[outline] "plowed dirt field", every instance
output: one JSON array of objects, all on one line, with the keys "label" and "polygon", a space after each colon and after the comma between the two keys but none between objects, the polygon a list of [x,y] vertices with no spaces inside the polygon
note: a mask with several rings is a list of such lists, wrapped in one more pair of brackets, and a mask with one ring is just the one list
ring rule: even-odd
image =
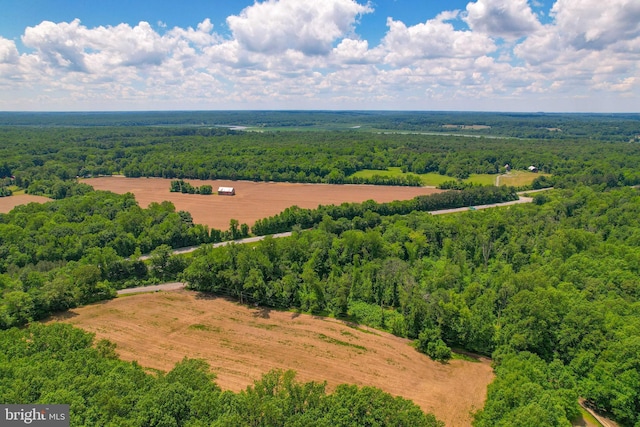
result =
[{"label": "plowed dirt field", "polygon": [[411,399],[427,412],[432,412],[448,426],[470,426],[470,412],[483,406],[488,385],[494,377],[487,358],[474,362],[454,360],[447,364],[436,363],[410,346],[410,341],[382,332],[332,319],[259,308],[249,308],[225,299],[208,297],[191,291],[181,290],[134,295],[71,310],[55,320],[66,322],[96,333],[97,338],[106,338],[117,344],[117,351],[123,360],[137,360],[142,366],[168,371],[185,356],[206,359],[217,376],[217,383],[224,389],[240,391],[273,368],[296,370],[301,381],[327,381],[329,391],[341,383],[376,386],[392,394]]},{"label": "plowed dirt field", "polygon": [[174,193],[169,191],[171,180],[159,178],[100,177],[83,180],[83,182],[92,186],[97,190],[107,190],[121,194],[128,192],[133,193],[141,207],[145,208],[152,202],[161,202],[167,200],[173,202],[177,210],[190,211],[195,223],[222,230],[228,229],[230,220],[235,219],[250,226],[257,220],[278,214],[288,207],[296,205],[302,208],[316,208],[320,205],[339,204],[346,202],[362,202],[370,199],[380,202],[410,199],[419,195],[427,195],[442,191],[434,188],[362,185],[343,185],[286,183],[212,180],[184,180],[195,186],[212,185],[214,192],[221,186],[234,187],[236,191],[236,196],[203,195]]},{"label": "plowed dirt field", "polygon": [[39,203],[45,203],[53,200],[47,197],[24,194],[19,195],[15,195],[7,197],[0,197],[0,213],[8,213],[14,208],[19,205],[27,204],[32,202]]}]

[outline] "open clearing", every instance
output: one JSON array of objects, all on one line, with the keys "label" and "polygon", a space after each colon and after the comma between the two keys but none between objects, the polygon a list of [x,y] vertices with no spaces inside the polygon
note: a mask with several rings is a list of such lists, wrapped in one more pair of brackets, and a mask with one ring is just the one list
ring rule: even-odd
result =
[{"label": "open clearing", "polygon": [[482,408],[486,397],[487,386],[494,378],[488,359],[477,362],[454,360],[447,364],[440,364],[417,352],[408,340],[364,327],[357,327],[338,320],[263,308],[249,308],[221,298],[215,298],[189,291],[181,290],[134,295],[71,310],[54,320],[69,323],[95,333],[98,339],[105,338],[117,344],[117,351],[123,360],[137,360],[142,366],[167,371],[185,356],[207,360],[217,377],[216,381],[223,389],[240,391],[273,368],[294,369],[300,381],[327,381],[329,391],[342,383],[376,386],[392,394],[411,399],[425,411],[432,412],[448,426],[470,426],[470,411]]},{"label": "open clearing", "polygon": [[[471,174],[468,179],[463,179],[462,182],[484,185],[506,185],[519,187],[520,186],[530,185],[538,176],[546,176],[550,178],[551,174],[535,173],[527,171],[514,170],[508,173],[500,175],[492,174]],[[352,177],[370,178],[376,175],[393,178],[409,175],[401,171],[401,167],[390,167],[385,170],[362,170],[353,174]],[[412,174],[418,176],[422,180],[422,184],[426,186],[437,186],[448,181],[456,181],[456,178],[432,172],[424,174]]]},{"label": "open clearing", "polygon": [[370,199],[380,202],[387,202],[410,199],[419,195],[427,195],[443,191],[434,188],[362,185],[307,184],[216,180],[184,180],[195,186],[210,185],[216,190],[221,186],[236,188],[236,196],[203,195],[175,193],[169,192],[171,180],[159,178],[100,177],[82,180],[97,190],[106,190],[121,194],[128,192],[133,193],[141,207],[146,208],[151,202],[161,202],[167,200],[173,202],[177,210],[190,211],[195,223],[208,225],[213,228],[224,230],[228,229],[231,218],[251,226],[257,220],[278,214],[288,207],[296,205],[302,208],[316,209],[319,205],[340,204],[346,202],[362,202]]},{"label": "open clearing", "polygon": [[551,174],[541,173],[537,173],[526,171],[511,171],[498,177],[499,181],[499,185],[505,185],[518,187],[521,186],[530,185],[534,180],[540,176],[551,177]]},{"label": "open clearing", "polygon": [[17,206],[27,204],[32,202],[39,203],[45,203],[53,200],[47,197],[32,195],[22,194],[5,197],[0,197],[0,213],[7,213]]}]

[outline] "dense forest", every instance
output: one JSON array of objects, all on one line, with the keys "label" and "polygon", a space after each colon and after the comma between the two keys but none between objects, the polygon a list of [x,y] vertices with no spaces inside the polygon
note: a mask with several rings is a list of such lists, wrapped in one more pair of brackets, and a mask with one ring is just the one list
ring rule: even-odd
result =
[{"label": "dense forest", "polygon": [[266,239],[253,246],[233,245],[215,249],[203,248],[197,253],[183,275],[192,289],[235,297],[250,302],[347,318],[417,340],[418,348],[434,358],[444,360],[451,357],[451,347],[494,356],[498,378],[490,387],[486,407],[476,415],[476,426],[567,425],[578,413],[578,396],[630,427],[640,422],[640,387],[637,381],[640,365],[640,229],[637,219],[640,209],[640,195],[636,189],[619,189],[604,192],[586,186],[536,196],[536,203],[448,216],[432,216],[421,212],[377,218],[378,222],[325,218],[315,231],[295,233],[290,239]]},{"label": "dense forest", "polygon": [[[71,403],[73,425],[423,425],[441,425],[411,403],[367,387],[342,386],[329,395],[322,384],[299,384],[291,372],[270,372],[242,393],[221,392],[203,361],[186,359],[169,372],[149,375],[142,367],[117,360],[112,344],[65,325],[44,326],[34,322],[53,312],[114,297],[116,288],[181,279],[195,290],[231,296],[239,301],[344,318],[413,339],[417,349],[444,363],[459,349],[492,356],[496,375],[485,405],[474,416],[474,426],[568,426],[579,414],[578,398],[627,427],[640,426],[640,196],[640,154],[638,116],[397,113],[228,112],[224,113],[0,114],[0,188],[8,195],[17,188],[61,200],[20,206],[0,218],[0,400],[6,403]],[[174,179],[211,178],[344,183],[358,170],[397,167],[416,173],[436,172],[459,179],[471,173],[498,173],[505,163],[523,169],[532,164],[554,176],[533,182],[536,187],[555,185],[555,189],[536,194],[532,204],[438,216],[427,214],[430,210],[514,199],[513,188],[472,187],[408,201],[379,204],[371,201],[307,209],[293,208],[249,226],[231,221],[229,230],[209,230],[166,201],[142,209],[132,196],[95,191],[75,177],[120,173],[130,176],[160,176]],[[294,230],[292,237],[213,248],[206,243]],[[172,247],[205,244],[190,255],[171,256]],[[262,133],[215,127],[220,124],[262,127]],[[460,125],[445,130],[455,136],[418,134],[442,129],[444,124]],[[406,178],[389,184],[417,185]],[[374,129],[410,132],[404,134],[378,132]],[[361,123],[370,130],[350,128]],[[522,139],[496,137],[514,134]]]},{"label": "dense forest", "polygon": [[[58,113],[22,113],[0,112],[0,125],[35,127],[132,127],[149,126],[209,128],[219,127],[263,129],[352,130],[364,131],[433,132],[501,136],[521,138],[550,139],[583,138],[595,140],[628,142],[639,137],[640,114],[498,113],[494,112],[380,111],[202,111],[166,112],[151,112]],[[482,127],[473,130],[473,125]]]}]

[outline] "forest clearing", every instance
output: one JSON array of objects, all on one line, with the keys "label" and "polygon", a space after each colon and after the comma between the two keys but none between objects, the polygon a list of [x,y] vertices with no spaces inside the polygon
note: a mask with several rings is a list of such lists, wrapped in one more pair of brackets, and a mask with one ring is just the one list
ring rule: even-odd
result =
[{"label": "forest clearing", "polygon": [[213,297],[190,291],[174,291],[133,295],[70,310],[57,319],[95,333],[98,339],[105,338],[117,344],[116,350],[121,359],[130,361],[135,360],[144,367],[168,371],[184,357],[201,358],[207,361],[217,376],[216,382],[223,389],[240,391],[272,368],[294,369],[301,381],[327,381],[329,391],[343,383],[374,386],[392,394],[411,399],[426,412],[432,412],[449,426],[471,426],[470,412],[482,408],[487,392],[487,386],[494,378],[489,359],[481,358],[478,362],[452,360],[445,364],[436,362],[413,348],[410,340],[362,326],[355,326],[339,320],[259,307],[249,308],[222,298]]},{"label": "forest clearing", "polygon": [[222,186],[235,187],[236,195],[232,197],[223,197],[170,192],[170,180],[161,178],[127,178],[114,176],[87,179],[82,181],[97,190],[106,190],[121,194],[129,192],[133,193],[140,206],[146,207],[153,202],[171,201],[177,209],[190,212],[195,223],[219,229],[227,229],[232,218],[251,226],[256,220],[274,215],[293,205],[303,208],[315,209],[320,205],[340,204],[346,202],[357,203],[372,199],[380,203],[411,199],[419,195],[435,194],[444,191],[433,188],[366,185],[309,184],[216,180],[186,180],[194,185],[212,185],[214,189]]}]

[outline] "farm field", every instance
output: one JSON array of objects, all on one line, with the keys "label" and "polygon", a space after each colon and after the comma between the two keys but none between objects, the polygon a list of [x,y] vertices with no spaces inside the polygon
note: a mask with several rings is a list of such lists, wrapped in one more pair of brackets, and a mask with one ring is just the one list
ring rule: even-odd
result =
[{"label": "farm field", "polygon": [[8,197],[0,197],[0,213],[8,213],[14,208],[19,205],[27,204],[32,202],[39,203],[45,203],[53,200],[46,197],[33,195],[23,194],[14,195],[16,194]]},{"label": "farm field", "polygon": [[[551,176],[550,174],[534,173],[527,171],[511,171],[511,173],[500,175],[499,185],[517,186],[517,187],[531,184],[538,176]],[[397,177],[405,175],[402,171],[400,167],[390,167],[386,170],[362,170],[350,175],[353,177],[370,178],[376,175],[387,177]],[[425,174],[413,174],[420,177],[424,186],[437,186],[445,182],[455,180],[455,178],[437,173],[427,173]],[[484,185],[496,185],[496,178],[499,176],[495,174],[472,174],[466,179],[461,181]]]},{"label": "farm field", "polygon": [[95,333],[98,339],[105,338],[117,344],[117,351],[122,360],[135,360],[146,368],[169,370],[185,356],[205,359],[217,376],[216,382],[224,389],[240,391],[272,368],[294,369],[300,381],[327,381],[329,391],[341,383],[375,386],[395,395],[411,399],[425,411],[432,412],[449,426],[470,426],[470,411],[483,407],[488,385],[494,377],[489,360],[483,358],[478,362],[451,360],[447,365],[433,361],[410,346],[410,341],[382,332],[363,327],[353,327],[339,320],[261,308],[248,308],[222,298],[212,298],[190,291],[173,291],[133,295],[71,310],[55,320],[69,323]]},{"label": "farm field", "polygon": [[190,211],[195,223],[204,224],[210,227],[223,230],[228,229],[231,218],[251,226],[256,220],[274,215],[293,205],[303,208],[316,208],[320,205],[339,204],[346,202],[361,202],[372,199],[378,202],[387,202],[410,199],[419,195],[426,195],[443,191],[434,188],[362,185],[307,184],[216,180],[185,180],[195,186],[212,185],[215,191],[219,186],[230,186],[236,189],[236,196],[226,196],[173,193],[169,191],[171,180],[159,178],[100,177],[82,180],[97,190],[106,190],[121,194],[129,192],[133,193],[141,207],[146,207],[153,202],[161,202],[167,200],[173,202],[177,210]]},{"label": "farm field", "polygon": [[[408,175],[407,173],[404,173],[400,167],[390,167],[385,170],[366,169],[358,171],[351,175],[351,177],[364,178],[371,178],[376,175],[384,177],[398,177]],[[409,174],[419,176],[424,186],[436,186],[447,181],[453,180],[454,178],[436,173],[419,174],[411,173]]]},{"label": "farm field", "polygon": [[550,177],[552,174],[539,173],[535,173],[527,171],[512,171],[506,174],[500,175],[499,180],[499,185],[505,185],[518,187],[530,184],[538,177],[541,176]]}]

